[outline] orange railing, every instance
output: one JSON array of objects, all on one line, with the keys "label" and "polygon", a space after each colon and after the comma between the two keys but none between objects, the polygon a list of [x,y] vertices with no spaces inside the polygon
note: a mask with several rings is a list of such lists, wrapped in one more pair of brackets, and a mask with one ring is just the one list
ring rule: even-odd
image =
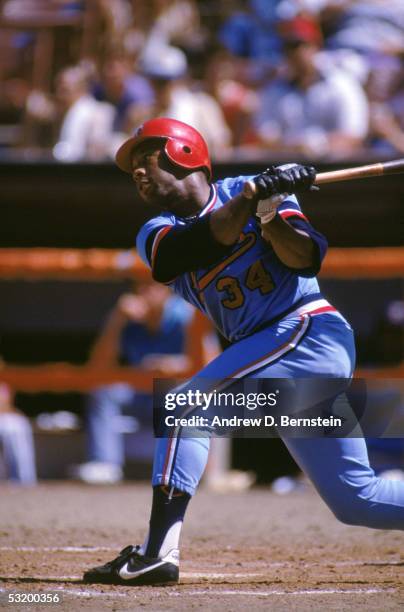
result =
[{"label": "orange railing", "polygon": [[[67,279],[103,279],[137,277],[143,277],[150,274],[135,251],[94,249],[82,250],[78,249],[18,248],[0,249],[0,276],[4,279],[23,279],[32,280],[46,278]],[[19,366],[7,364],[0,371],[0,379],[10,384],[14,389],[27,392],[52,391],[87,391],[99,385],[119,381],[132,382],[139,390],[151,390],[153,378],[162,377],[162,372],[123,367],[103,370],[63,363],[51,363],[34,366]],[[335,278],[383,278],[404,276],[404,248],[397,247],[381,248],[330,248],[322,269],[321,276]],[[196,313],[189,331],[188,354],[190,366],[178,376],[187,378],[197,372],[206,361],[203,338],[210,330],[209,324],[200,313]],[[357,369],[356,377],[393,378],[404,378],[404,363],[395,367],[375,369]],[[170,375],[164,371],[164,376]]]},{"label": "orange railing", "polygon": [[[79,279],[122,278],[149,274],[146,268],[134,250],[30,248],[2,248],[0,252],[0,277],[5,278],[38,279],[42,278]],[[322,268],[321,276],[336,278],[375,278],[400,277],[404,276],[404,247],[380,247],[376,248],[330,248]]]}]

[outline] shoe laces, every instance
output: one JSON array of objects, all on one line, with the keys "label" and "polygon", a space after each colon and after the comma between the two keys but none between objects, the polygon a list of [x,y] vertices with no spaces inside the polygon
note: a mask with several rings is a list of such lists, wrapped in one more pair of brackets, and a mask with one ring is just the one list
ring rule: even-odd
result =
[{"label": "shoe laces", "polygon": [[128,560],[133,553],[137,554],[137,551],[141,548],[138,546],[129,545],[122,549],[117,557],[111,561],[106,563],[105,566],[111,568],[121,565],[121,563]]}]

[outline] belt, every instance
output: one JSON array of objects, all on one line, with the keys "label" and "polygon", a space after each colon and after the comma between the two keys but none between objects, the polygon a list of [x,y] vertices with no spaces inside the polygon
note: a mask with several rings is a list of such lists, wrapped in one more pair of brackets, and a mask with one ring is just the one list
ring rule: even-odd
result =
[{"label": "belt", "polygon": [[254,334],[282,320],[299,316],[309,315],[313,316],[325,313],[333,314],[343,319],[342,315],[325,299],[317,296],[322,295],[317,293],[314,297],[318,298],[310,301],[310,296],[307,296],[301,300],[295,305],[293,305],[287,310],[259,326],[252,331],[250,335]]},{"label": "belt", "polygon": [[308,314],[312,316],[320,314],[327,312],[333,312],[338,314],[337,310],[323,298],[321,299],[315,300],[304,305],[289,313],[288,313],[287,317],[302,316]]}]

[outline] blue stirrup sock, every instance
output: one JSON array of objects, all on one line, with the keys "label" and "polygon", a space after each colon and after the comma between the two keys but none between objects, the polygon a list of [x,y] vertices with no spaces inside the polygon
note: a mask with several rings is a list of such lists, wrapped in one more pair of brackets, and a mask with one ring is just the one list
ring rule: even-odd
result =
[{"label": "blue stirrup sock", "polygon": [[185,513],[189,502],[191,498],[189,494],[180,490],[159,485],[153,488],[153,497],[151,515],[149,525],[149,532],[144,544],[141,548],[141,552],[148,557],[156,558],[163,557],[173,549],[178,549],[181,530]]}]

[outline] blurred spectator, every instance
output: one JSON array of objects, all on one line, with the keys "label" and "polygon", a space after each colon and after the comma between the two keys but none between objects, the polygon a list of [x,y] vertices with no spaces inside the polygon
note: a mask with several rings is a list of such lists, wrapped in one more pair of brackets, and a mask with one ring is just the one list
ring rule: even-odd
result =
[{"label": "blurred spectator", "polygon": [[124,131],[128,120],[128,115],[131,110],[135,113],[136,107],[144,107],[148,108],[154,101],[154,95],[153,90],[149,82],[146,78],[131,71],[129,59],[123,56],[117,56],[107,59],[102,68],[100,81],[94,85],[93,92],[97,100],[109,102],[115,107],[115,115],[113,125],[114,131],[120,132]]},{"label": "blurred spectator", "polygon": [[[193,309],[180,298],[172,296],[169,289],[150,280],[139,282],[135,294],[124,294],[119,300],[109,317],[106,324],[93,348],[89,365],[95,368],[103,368],[121,363],[138,367],[148,370],[159,370],[163,376],[178,374],[190,365],[186,355],[187,327],[191,320]],[[90,395],[86,412],[89,462],[73,467],[72,476],[89,483],[113,483],[122,479],[125,454],[123,432],[136,431],[141,426],[145,427],[144,435],[150,437],[150,448],[152,448],[152,394],[138,392],[128,384],[114,384],[97,389]],[[133,419],[123,418],[123,413],[131,415]]]},{"label": "blurred spectator", "polygon": [[368,130],[368,105],[365,94],[358,82],[352,76],[334,67],[328,62],[322,63],[319,51],[322,45],[321,31],[316,21],[301,17],[282,24],[283,45],[286,58],[285,73],[267,84],[261,91],[261,107],[256,120],[257,136],[263,146],[276,149],[277,153],[298,154],[304,157],[335,158],[354,155],[363,150],[363,142]]},{"label": "blurred spectator", "polygon": [[23,137],[23,126],[26,101],[30,92],[30,88],[29,83],[25,79],[17,77],[11,77],[6,79],[2,83],[0,80],[0,147],[3,146],[7,147],[21,144]]},{"label": "blurred spectator", "polygon": [[243,61],[220,46],[212,44],[201,52],[192,56],[193,61],[189,63],[193,74],[199,81],[206,92],[216,100],[220,107],[231,133],[231,146],[240,147],[248,144],[251,137],[253,120],[254,115],[258,107],[258,96],[254,87],[250,85]]},{"label": "blurred spectator", "polygon": [[40,19],[48,18],[56,14],[61,15],[69,15],[82,12],[84,7],[84,2],[81,0],[6,0],[3,4],[3,13],[5,17],[11,18]]},{"label": "blurred spectator", "polygon": [[6,478],[24,485],[31,485],[36,483],[36,471],[35,454],[33,438],[31,426],[28,418],[15,408],[13,401],[13,394],[8,384],[0,383],[0,478]]},{"label": "blurred spectator", "polygon": [[115,116],[115,108],[110,103],[97,101],[90,93],[90,86],[91,66],[83,64],[65,68],[57,74],[55,82],[55,93],[54,97],[49,96],[42,92],[33,90],[28,97],[26,109],[27,115],[27,123],[38,133],[38,126],[50,126],[52,133],[56,133],[52,139],[54,157],[58,160],[64,162],[73,162],[87,159],[94,161],[104,159],[114,153],[113,124]]},{"label": "blurred spectator", "polygon": [[159,48],[163,46],[168,46],[172,45],[184,48],[192,48],[196,45],[200,45],[202,34],[200,18],[198,6],[195,0],[153,0],[150,4],[151,10],[151,25],[145,43],[145,48],[147,52],[155,47]]},{"label": "blurred spectator", "polygon": [[247,10],[234,13],[225,21],[220,30],[219,35],[220,42],[234,55],[251,61],[251,68],[258,68],[262,65],[268,65],[276,66],[282,56],[282,45],[276,25],[278,20],[277,9],[280,0],[249,0]]},{"label": "blurred spectator", "polygon": [[379,56],[373,63],[367,86],[367,92],[370,105],[370,120],[369,147],[379,155],[391,155],[404,153],[404,54],[401,59],[389,56]]},{"label": "blurred spectator", "polygon": [[153,87],[155,98],[155,103],[147,109],[147,112],[141,115],[135,111],[132,115],[132,129],[144,121],[154,116],[165,116],[181,120],[191,125],[201,132],[206,140],[212,156],[218,158],[228,151],[231,141],[231,133],[225,119],[221,108],[213,96],[198,88],[187,77],[187,61],[186,56],[180,49],[173,47],[161,47],[157,53],[157,48],[143,56],[140,65],[144,75],[148,77]]},{"label": "blurred spectator", "polygon": [[56,97],[58,109],[62,116],[62,121],[58,141],[53,150],[55,158],[61,161],[71,162],[83,159],[97,160],[105,158],[109,152],[110,138],[112,134],[115,111],[113,106],[105,102],[98,102],[90,93],[90,87],[86,70],[80,66],[75,66],[64,69],[56,78]]},{"label": "blurred spectator", "polygon": [[133,19],[133,12],[131,2],[127,0],[96,0],[96,10],[102,18],[104,29],[103,35],[105,44],[104,45],[105,51],[107,55],[115,51],[124,47],[123,42],[128,30],[132,25]]},{"label": "blurred spectator", "polygon": [[374,54],[396,54],[402,52],[404,44],[404,5],[402,0],[391,0],[387,2],[380,0],[280,0],[277,12],[281,19],[290,19],[302,14],[309,14],[318,17],[322,24],[326,40],[326,47],[336,49],[353,49],[372,59]]},{"label": "blurred spectator", "polygon": [[404,3],[400,0],[391,0],[384,2],[377,0],[323,0],[322,15],[326,19],[329,32],[327,39],[327,43],[330,48],[345,48],[354,49],[372,58],[375,53],[388,54],[398,54],[404,52]]},{"label": "blurred spectator", "polygon": [[379,366],[397,365],[403,362],[404,358],[404,301],[400,300],[394,300],[389,302],[384,313],[377,322],[370,336],[368,344],[368,363]]},{"label": "blurred spectator", "polygon": [[[132,23],[120,37],[120,48],[135,61],[144,52],[148,53],[166,46],[175,45],[187,50],[200,47],[205,39],[206,35],[201,25],[198,3],[194,0],[151,0],[147,2],[137,2],[132,0],[131,7]],[[102,0],[103,4],[109,7],[109,0]]]}]

